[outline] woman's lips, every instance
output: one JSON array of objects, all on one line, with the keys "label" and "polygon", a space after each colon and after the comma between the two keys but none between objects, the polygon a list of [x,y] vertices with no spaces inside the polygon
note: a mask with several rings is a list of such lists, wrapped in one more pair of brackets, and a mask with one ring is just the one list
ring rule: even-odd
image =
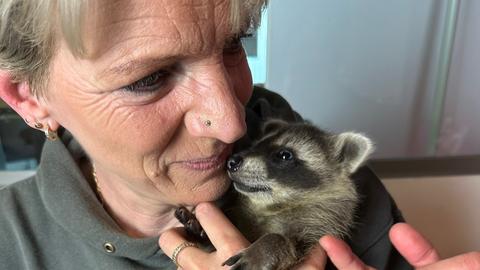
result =
[{"label": "woman's lips", "polygon": [[230,155],[232,147],[228,146],[220,153],[209,157],[203,158],[199,158],[187,160],[175,162],[190,170],[203,171],[207,171],[220,168],[224,166],[227,158]]}]

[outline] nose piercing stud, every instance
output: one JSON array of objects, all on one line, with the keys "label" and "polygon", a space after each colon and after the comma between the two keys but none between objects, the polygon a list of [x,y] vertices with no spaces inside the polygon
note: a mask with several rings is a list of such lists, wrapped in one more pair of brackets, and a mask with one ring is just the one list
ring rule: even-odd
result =
[{"label": "nose piercing stud", "polygon": [[210,127],[212,124],[213,123],[209,120],[207,120],[204,122],[205,126]]}]

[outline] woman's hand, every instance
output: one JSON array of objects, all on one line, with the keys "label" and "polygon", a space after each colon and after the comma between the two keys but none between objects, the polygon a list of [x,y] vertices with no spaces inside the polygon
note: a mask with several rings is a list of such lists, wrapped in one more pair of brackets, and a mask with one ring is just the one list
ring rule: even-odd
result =
[{"label": "woman's hand", "polygon": [[[195,247],[188,247],[183,249],[178,255],[177,260],[180,269],[228,269],[228,266],[222,267],[222,263],[232,256],[250,245],[248,241],[216,206],[211,203],[201,203],[195,208],[196,217],[202,226],[216,250],[215,252],[209,253]],[[166,255],[172,256],[174,249],[186,241],[181,229],[172,229],[165,232],[160,236],[159,245]]]},{"label": "woman's hand", "polygon": [[[228,269],[228,266],[222,267],[222,263],[231,257],[250,245],[248,241],[217,207],[210,203],[201,203],[195,208],[196,217],[209,237],[216,250],[215,252],[209,253],[195,247],[186,247],[178,254],[177,261],[181,269]],[[166,231],[160,236],[159,245],[166,255],[171,257],[176,247],[187,241],[184,236],[182,229],[178,228]],[[317,246],[311,253],[303,263],[295,268],[297,270],[311,270],[324,269],[326,261],[326,254],[320,246]]]},{"label": "woman's hand", "polygon": [[[215,247],[216,252],[208,253],[195,247],[187,247],[178,254],[177,261],[181,268],[186,269],[227,269],[227,266],[221,267],[222,263],[251,244],[244,237],[216,206],[210,203],[202,203],[196,207],[196,216]],[[405,259],[418,270],[435,270],[452,269],[463,270],[480,269],[480,252],[471,252],[443,260],[440,260],[437,252],[425,238],[409,225],[404,223],[400,223],[393,226],[390,232],[390,238],[394,246]],[[373,268],[364,264],[351,250],[346,243],[331,236],[326,236],[320,239],[320,245],[315,247],[303,263],[294,269],[299,270],[319,270],[324,269],[327,255],[335,266],[341,270],[369,270]],[[181,229],[172,229],[160,235],[159,244],[163,251],[170,257],[173,253],[175,248],[186,241]]]},{"label": "woman's hand", "polygon": [[[424,270],[445,270],[449,269],[464,270],[480,269],[480,252],[472,252],[446,259],[440,260],[438,253],[427,240],[410,225],[404,223],[400,223],[393,226],[390,231],[390,238],[392,243],[399,252],[415,269]],[[324,236],[320,241],[320,243],[335,266],[341,270],[355,270],[374,269],[364,264],[358,257],[356,257],[346,243],[331,236]]]}]

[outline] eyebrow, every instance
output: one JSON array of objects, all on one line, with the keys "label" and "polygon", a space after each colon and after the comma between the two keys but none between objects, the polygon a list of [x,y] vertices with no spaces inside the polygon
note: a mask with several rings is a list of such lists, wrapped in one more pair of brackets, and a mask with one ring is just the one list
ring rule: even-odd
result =
[{"label": "eyebrow", "polygon": [[[154,67],[168,66],[180,60],[182,56],[173,55],[175,56],[168,55],[170,56],[156,57],[148,57],[137,59],[132,59],[125,62],[106,69],[100,72],[99,78],[107,77],[112,75],[125,76],[129,75],[138,70],[142,69],[146,69]],[[238,35],[247,31],[248,31],[249,27],[245,30],[241,29],[239,33],[231,33],[226,36],[226,41],[230,40],[234,38]]]},{"label": "eyebrow", "polygon": [[133,59],[112,67],[108,68],[100,73],[100,77],[108,76],[113,74],[121,76],[125,76],[133,73],[138,70],[143,70],[154,67],[167,66],[179,60],[180,57],[176,56],[170,56],[166,57],[162,57],[160,58],[154,57],[138,59]]}]

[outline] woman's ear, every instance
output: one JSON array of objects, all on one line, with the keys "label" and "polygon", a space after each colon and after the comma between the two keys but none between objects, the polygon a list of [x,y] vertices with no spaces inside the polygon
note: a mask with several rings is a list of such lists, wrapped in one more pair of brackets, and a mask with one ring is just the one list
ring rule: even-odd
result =
[{"label": "woman's ear", "polygon": [[0,69],[0,98],[3,100],[24,119],[27,124],[33,128],[39,128],[34,125],[39,123],[44,126],[48,125],[51,130],[55,130],[59,127],[58,123],[51,118],[47,109],[32,92],[28,82],[15,82],[12,75],[8,72]]}]

